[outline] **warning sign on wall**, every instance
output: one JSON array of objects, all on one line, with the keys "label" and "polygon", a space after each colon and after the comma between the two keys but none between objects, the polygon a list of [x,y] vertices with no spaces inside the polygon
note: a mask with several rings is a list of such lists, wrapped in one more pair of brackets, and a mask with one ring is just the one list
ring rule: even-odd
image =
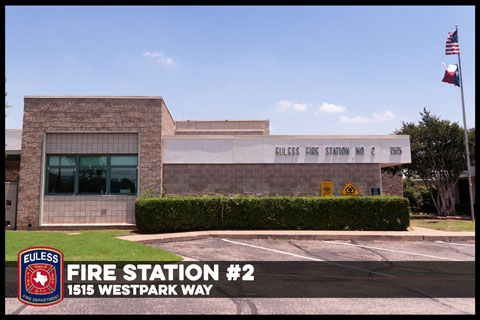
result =
[{"label": "warning sign on wall", "polygon": [[357,187],[350,182],[349,181],[343,189],[342,189],[341,193],[345,196],[357,196],[359,195],[359,191]]},{"label": "warning sign on wall", "polygon": [[322,197],[329,196],[333,196],[333,182],[331,181],[322,181],[321,184],[321,195]]}]

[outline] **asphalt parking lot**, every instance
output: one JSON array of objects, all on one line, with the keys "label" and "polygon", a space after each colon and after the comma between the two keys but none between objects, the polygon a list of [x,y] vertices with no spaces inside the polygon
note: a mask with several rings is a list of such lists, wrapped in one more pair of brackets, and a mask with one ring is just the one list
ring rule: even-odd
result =
[{"label": "asphalt parking lot", "polygon": [[[106,298],[70,298],[57,305],[46,308],[38,308],[24,305],[15,298],[8,298],[6,302],[6,314],[15,314],[475,314],[475,298],[469,298],[202,298],[171,298],[167,299],[153,298],[122,299]],[[149,244],[152,246],[167,250],[182,256],[187,260],[212,261],[368,261],[475,261],[475,242],[383,241],[326,241],[310,240],[232,239],[208,238],[199,240]]]},{"label": "asphalt parking lot", "polygon": [[416,260],[431,261],[475,261],[475,242],[454,242],[404,241],[329,241],[307,240],[273,240],[265,239],[245,240],[209,238],[200,240],[151,244],[152,246],[170,251],[189,259],[203,261],[290,261],[294,260],[327,261],[412,261]]}]

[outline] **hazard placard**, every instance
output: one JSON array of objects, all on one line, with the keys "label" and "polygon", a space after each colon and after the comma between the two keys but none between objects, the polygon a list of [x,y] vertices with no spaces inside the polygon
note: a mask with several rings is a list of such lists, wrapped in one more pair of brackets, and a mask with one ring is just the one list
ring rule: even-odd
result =
[{"label": "hazard placard", "polygon": [[360,192],[359,192],[358,188],[353,184],[354,183],[348,182],[345,187],[341,190],[341,193],[345,196],[358,196]]},{"label": "hazard placard", "polygon": [[331,181],[322,181],[321,184],[321,195],[322,197],[329,196],[333,196],[333,182]]}]

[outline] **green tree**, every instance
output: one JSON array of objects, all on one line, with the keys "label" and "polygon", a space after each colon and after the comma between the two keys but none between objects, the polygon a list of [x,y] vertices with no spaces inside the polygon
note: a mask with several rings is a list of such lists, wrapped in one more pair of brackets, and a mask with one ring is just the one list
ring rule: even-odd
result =
[{"label": "green tree", "polygon": [[[401,129],[394,131],[394,134],[406,135],[410,135],[411,157],[411,163],[405,165],[388,168],[385,170],[393,174],[401,172],[408,177],[417,177],[422,179],[429,191],[432,200],[438,215],[452,215],[455,211],[455,186],[460,175],[467,169],[466,162],[466,153],[463,129],[455,122],[451,122],[448,120],[442,120],[425,109],[420,113],[421,119],[418,124],[403,122]],[[473,138],[469,143],[471,153],[474,154],[474,128],[471,134]]]},{"label": "green tree", "polygon": [[469,151],[470,153],[470,162],[471,166],[474,166],[475,164],[475,128],[472,128],[468,130]]},{"label": "green tree", "polygon": [[410,207],[412,212],[419,212],[421,211],[422,203],[420,192],[416,187],[415,189],[415,182],[413,178],[409,177],[408,177],[404,179],[403,180],[403,196],[409,200]]}]

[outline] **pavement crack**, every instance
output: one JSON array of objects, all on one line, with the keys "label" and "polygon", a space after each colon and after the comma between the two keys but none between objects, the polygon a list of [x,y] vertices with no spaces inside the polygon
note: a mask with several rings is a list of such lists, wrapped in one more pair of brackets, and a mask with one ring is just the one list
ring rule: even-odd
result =
[{"label": "pavement crack", "polygon": [[473,257],[474,259],[475,255],[470,254],[460,251],[455,247],[453,247],[447,243],[447,248],[454,252],[459,254],[468,256],[469,257]]},{"label": "pavement crack", "polygon": [[430,297],[431,300],[437,303],[447,307],[455,310],[463,314],[469,314],[469,313],[459,309],[454,306],[443,302],[436,298],[434,298]]},{"label": "pavement crack", "polygon": [[221,293],[222,293],[230,300],[235,304],[236,308],[236,314],[244,314],[243,311],[245,304],[250,310],[250,314],[258,314],[258,310],[255,304],[251,301],[245,299],[232,297],[232,295],[228,293],[224,290],[221,288],[217,288],[217,290]]},{"label": "pavement crack", "polygon": [[16,310],[11,314],[18,314],[24,310],[27,306],[28,305],[23,304],[25,305],[20,306],[20,307]]},{"label": "pavement crack", "polygon": [[[258,310],[256,306],[252,301],[244,299],[240,299],[236,298],[238,299],[233,299],[231,300],[236,300],[236,302],[234,301],[236,303],[244,304],[248,306],[250,310],[250,314],[258,314]],[[239,313],[237,312],[237,314],[241,314]],[[237,310],[238,312],[238,307]]]},{"label": "pavement crack", "polygon": [[297,248],[307,254],[316,258],[318,258],[323,260],[328,261],[327,259],[320,255],[311,253],[309,250],[305,249],[300,246],[296,244],[291,241],[288,241],[289,244]]},{"label": "pavement crack", "polygon": [[[378,256],[383,260],[381,261],[389,261],[389,259],[385,256],[382,254],[378,252],[373,249],[362,247],[358,247],[364,250],[368,251]],[[357,241],[353,240],[351,240],[352,243],[358,245],[363,245]]]}]

